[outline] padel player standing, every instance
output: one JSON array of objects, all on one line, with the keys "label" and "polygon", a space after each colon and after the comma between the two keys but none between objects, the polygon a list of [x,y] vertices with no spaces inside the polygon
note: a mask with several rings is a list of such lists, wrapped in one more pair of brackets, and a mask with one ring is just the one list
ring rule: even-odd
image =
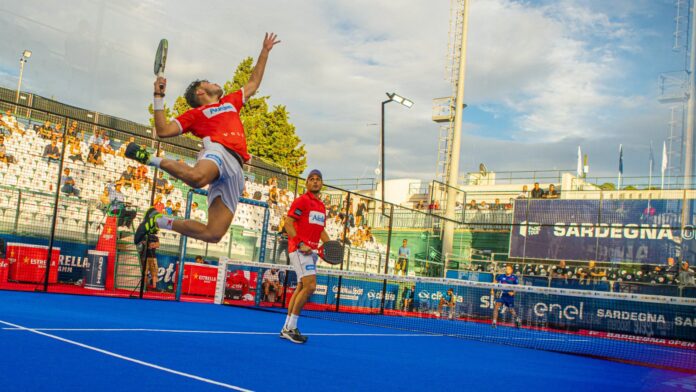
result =
[{"label": "padel player standing", "polygon": [[[515,292],[513,291],[503,290],[499,298],[495,302],[493,313],[492,327],[496,329],[497,325],[498,312],[501,306],[505,306],[511,313],[514,318],[515,325],[518,329],[521,325],[521,322],[514,308],[514,298]],[[507,284],[516,285],[520,283],[517,277],[513,272],[513,267],[509,264],[505,266],[505,274],[498,275],[496,278],[496,282],[500,284]],[[491,294],[493,294],[495,290],[491,289]]]},{"label": "padel player standing", "polygon": [[301,334],[297,326],[297,322],[302,309],[315,290],[316,286],[316,262],[319,256],[315,252],[319,246],[319,241],[326,242],[330,239],[325,229],[325,205],[318,197],[323,185],[322,173],[315,169],[310,172],[306,182],[307,192],[294,200],[288,211],[285,227],[288,235],[288,249],[290,262],[297,275],[298,283],[288,305],[288,315],[280,334],[280,338],[285,338],[295,343],[305,343],[308,339]]},{"label": "padel player standing", "polygon": [[192,167],[182,162],[153,156],[144,148],[132,142],[127,147],[125,156],[139,162],[160,168],[193,188],[201,188],[208,185],[208,210],[209,216],[207,224],[191,220],[176,220],[160,213],[154,208],[148,209],[142,222],[137,229],[134,238],[136,244],[142,242],[148,234],[154,234],[161,228],[175,231],[183,235],[210,243],[217,243],[227,233],[244,186],[243,163],[250,160],[244,130],[239,114],[244,104],[257,90],[262,80],[269,52],[279,41],[274,33],[266,33],[261,51],[249,80],[243,88],[224,96],[221,86],[204,80],[196,80],[189,85],[185,93],[186,102],[193,108],[169,123],[163,112],[166,79],[158,77],[154,84],[154,116],[157,135],[163,139],[189,132],[203,139],[203,149],[199,152],[196,164]]}]

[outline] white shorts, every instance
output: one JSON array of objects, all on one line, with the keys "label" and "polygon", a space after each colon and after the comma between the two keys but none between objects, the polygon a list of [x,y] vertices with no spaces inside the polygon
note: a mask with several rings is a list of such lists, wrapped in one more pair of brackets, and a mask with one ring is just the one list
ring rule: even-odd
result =
[{"label": "white shorts", "polygon": [[213,162],[217,165],[219,172],[219,177],[208,186],[208,205],[210,206],[216,197],[221,197],[223,202],[232,213],[235,212],[244,187],[244,176],[242,168],[237,160],[220,144],[211,141],[209,137],[203,138],[203,149],[198,153],[197,161],[205,159]]},{"label": "white shorts", "polygon": [[316,275],[316,263],[318,259],[318,255],[314,252],[308,255],[304,254],[299,251],[296,251],[289,254],[290,263],[293,268],[296,272],[298,281],[302,278],[306,276],[312,275]]}]

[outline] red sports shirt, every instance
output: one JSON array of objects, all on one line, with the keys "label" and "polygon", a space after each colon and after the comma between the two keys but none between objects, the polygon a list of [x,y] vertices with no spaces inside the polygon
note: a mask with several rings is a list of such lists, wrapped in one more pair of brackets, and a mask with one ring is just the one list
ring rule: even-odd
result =
[{"label": "red sports shirt", "polygon": [[191,109],[175,119],[182,133],[190,132],[199,138],[210,137],[211,141],[218,143],[236,152],[243,158],[246,163],[251,158],[247,151],[247,145],[243,125],[240,118],[239,113],[244,103],[244,95],[243,88],[232,93],[222,97],[218,103],[211,104]]},{"label": "red sports shirt", "polygon": [[303,242],[312,249],[318,249],[321,234],[325,226],[325,214],[326,210],[323,202],[314,196],[311,192],[308,192],[294,200],[288,212],[288,216],[295,219],[294,226],[296,232],[296,236],[289,239],[288,246],[288,251],[291,253],[297,250],[299,242]]}]

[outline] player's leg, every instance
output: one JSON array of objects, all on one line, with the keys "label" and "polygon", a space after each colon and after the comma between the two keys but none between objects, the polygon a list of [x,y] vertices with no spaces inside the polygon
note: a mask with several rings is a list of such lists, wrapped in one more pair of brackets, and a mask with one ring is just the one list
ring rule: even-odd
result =
[{"label": "player's leg", "polygon": [[302,277],[302,283],[303,289],[301,294],[293,305],[292,314],[298,316],[300,315],[302,309],[311,296],[314,292],[316,288],[316,275],[310,275]]},{"label": "player's leg", "polygon": [[217,164],[208,159],[202,159],[196,162],[196,163],[193,167],[183,162],[170,159],[163,159],[160,164],[160,168],[171,175],[181,180],[192,188],[201,188],[215,181],[219,177],[220,173]]},{"label": "player's leg", "polygon": [[502,305],[500,302],[496,302],[494,306],[493,313],[493,315],[492,326],[495,327],[497,326],[497,322],[498,314],[499,310]]},{"label": "player's leg", "polygon": [[227,232],[234,216],[233,212],[226,206],[221,197],[217,197],[210,205],[208,209],[209,217],[207,224],[202,223],[194,220],[177,220],[172,217],[165,216],[153,208],[148,209],[144,218],[140,225],[137,229],[134,238],[136,244],[140,243],[144,239],[146,234],[151,234],[157,232],[158,228],[162,228],[175,231],[183,235],[203,241],[211,243],[216,243],[220,241]]},{"label": "player's leg", "polygon": [[155,258],[148,258],[148,266],[150,271],[152,283],[152,288],[156,288],[158,281],[158,276],[157,259]]},{"label": "player's leg", "polygon": [[520,328],[521,326],[521,321],[517,314],[517,313],[514,307],[514,303],[512,299],[508,303],[507,307],[511,313],[512,316],[515,324],[516,328]]}]

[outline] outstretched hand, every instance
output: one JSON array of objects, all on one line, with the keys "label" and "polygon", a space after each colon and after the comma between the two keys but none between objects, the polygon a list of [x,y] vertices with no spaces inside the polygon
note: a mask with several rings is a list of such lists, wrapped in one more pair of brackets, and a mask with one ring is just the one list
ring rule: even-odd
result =
[{"label": "outstretched hand", "polygon": [[277,34],[270,32],[272,33],[266,33],[265,36],[263,43],[263,49],[269,51],[273,48],[275,44],[277,44],[281,42],[280,40],[277,40]]}]

